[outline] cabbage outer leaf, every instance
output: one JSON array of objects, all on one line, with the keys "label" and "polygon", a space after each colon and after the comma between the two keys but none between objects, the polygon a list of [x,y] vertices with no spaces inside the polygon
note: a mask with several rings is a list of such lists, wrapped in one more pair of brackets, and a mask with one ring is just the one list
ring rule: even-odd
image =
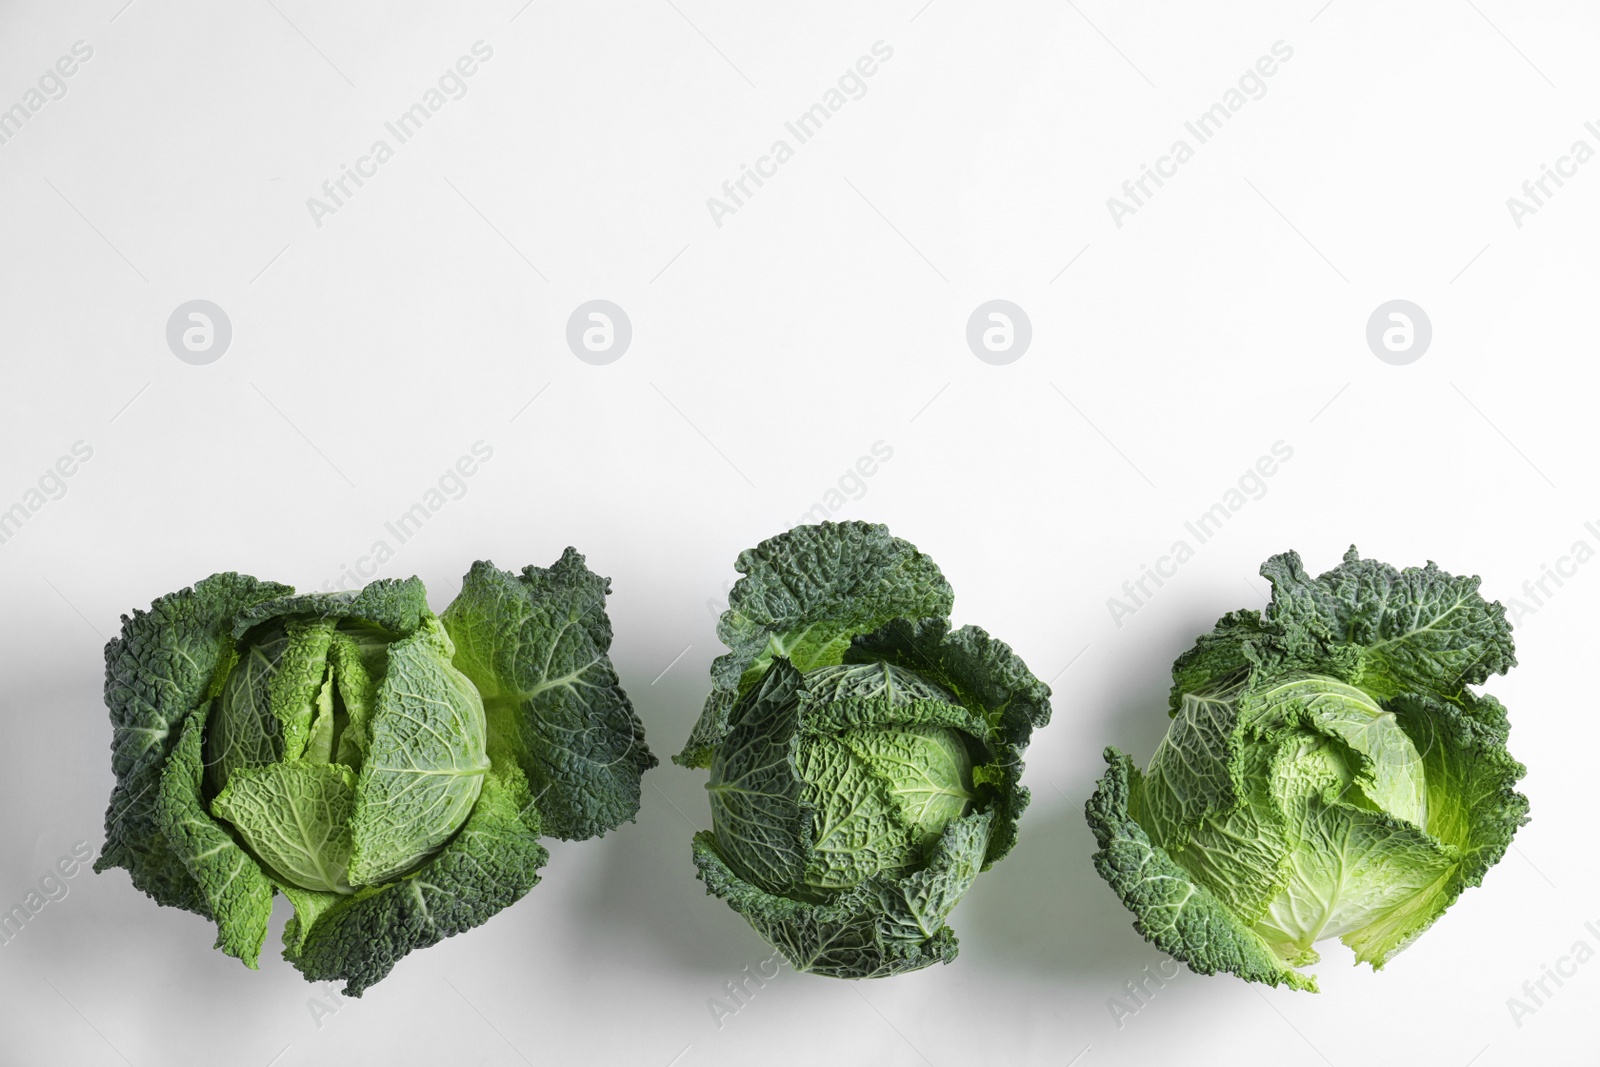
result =
[{"label": "cabbage outer leaf", "polygon": [[892,537],[885,526],[859,522],[825,523],[791,529],[739,554],[735,566],[743,576],[733,586],[717,634],[729,650],[712,664],[713,686],[699,720],[675,762],[690,768],[709,767],[713,750],[727,732],[733,705],[758,682],[776,657],[786,658],[800,670],[840,663],[853,637],[870,632],[896,618],[948,617],[954,594],[936,564],[907,541]]},{"label": "cabbage outer leaf", "polygon": [[480,561],[466,574],[460,594],[440,617],[456,648],[454,664],[481,692],[487,717],[491,760],[514,762],[522,769],[537,798],[543,831],[569,841],[598,836],[634,819],[640,806],[642,774],[658,764],[646,743],[643,729],[608,655],[613,633],[604,607],[610,581],[588,570],[582,555],[570,547],[551,568],[527,567],[517,576]]}]

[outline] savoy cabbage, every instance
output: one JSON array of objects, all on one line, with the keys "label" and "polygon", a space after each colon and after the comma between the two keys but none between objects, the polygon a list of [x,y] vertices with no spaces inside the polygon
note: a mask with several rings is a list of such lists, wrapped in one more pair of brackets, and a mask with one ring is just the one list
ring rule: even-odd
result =
[{"label": "savoy cabbage", "polygon": [[1529,807],[1514,786],[1525,770],[1506,750],[1509,725],[1503,704],[1470,688],[1517,663],[1503,605],[1482,599],[1477,577],[1454,577],[1433,565],[1402,570],[1359,556],[1353,546],[1334,570],[1312,579],[1294,551],[1270,558],[1260,570],[1273,587],[1266,609],[1231,612],[1174,663],[1169,730],[1143,773],[1113,747],[1104,754],[1110,767],[1085,811],[1100,848],[1093,859],[1148,941],[1203,974],[1227,971],[1249,980],[1315,991],[1315,978],[1295,969],[1318,961],[1314,943],[1336,936],[1376,970],[1408,945],[1502,858]]},{"label": "savoy cabbage", "polygon": [[377,580],[357,592],[295,595],[291,588],[233,573],[217,574],[123,618],[122,633],[107,645],[105,695],[112,719],[114,788],[106,818],[107,841],[96,870],[120,867],[156,902],[192,911],[216,922],[218,948],[255,968],[277,892],[295,909],[284,933],[284,955],[311,980],[343,980],[353,996],[384,977],[404,954],[479,925],[529,892],[548,857],[538,838],[587,839],[634,818],[640,803],[640,775],[656,763],[608,656],[612,630],[603,605],[610,586],[570,547],[556,565],[511,574],[479,561],[443,615],[431,613],[420,580]]},{"label": "savoy cabbage", "polygon": [[685,748],[674,760],[685,766],[708,768],[713,828],[694,837],[693,858],[709,892],[722,898],[802,971],[843,978],[891,976],[955,958],[958,942],[945,920],[978,875],[1010,852],[1029,793],[1020,783],[1022,755],[1033,729],[1049,721],[1049,691],[1010,648],[973,625],[950,630],[951,589],[932,560],[879,524],[828,522],[795,528],[739,555],[740,573],[717,631],[730,650],[712,664],[713,690]]}]

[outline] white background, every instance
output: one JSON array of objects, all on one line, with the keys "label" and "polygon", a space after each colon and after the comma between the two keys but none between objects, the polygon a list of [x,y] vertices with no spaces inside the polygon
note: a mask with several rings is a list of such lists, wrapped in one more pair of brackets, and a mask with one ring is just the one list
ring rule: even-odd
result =
[{"label": "white background", "polygon": [[[77,440],[94,456],[0,548],[1,906],[19,903],[75,841],[98,848],[110,776],[99,650],[124,611],[226,568],[315,589],[337,577],[480,439],[494,456],[381,571],[423,577],[441,610],[473,560],[548,565],[571,543],[613,581],[614,658],[664,765],[647,776],[640,820],[595,843],[555,844],[541,886],[484,927],[407,958],[363,999],[339,1002],[276,956],[280,910],[258,973],[212,949],[208,923],[144,899],[121,872],[79,875],[0,952],[4,1064],[670,1063],[1097,1064],[1569,1064],[1594,1061],[1600,960],[1588,962],[1519,1026],[1506,1002],[1599,926],[1593,667],[1600,564],[1587,564],[1538,607],[1521,590],[1600,520],[1593,470],[1594,244],[1600,163],[1580,171],[1519,228],[1505,203],[1598,120],[1594,12],[1574,3],[1320,1],[1191,5],[883,3],[758,6],[683,0],[617,3],[313,4],[115,1],[0,9],[0,107],[13,105],[80,39],[94,55],[0,150],[0,509],[19,501]],[[1330,943],[1315,996],[1183,973],[1119,1025],[1109,1002],[1159,958],[1093,871],[1082,808],[1111,743],[1146,761],[1162,732],[1170,661],[1225,610],[1264,603],[1259,562],[1292,546],[1320,573],[1352,542],[1385,561],[1482,574],[1488,596],[1523,599],[1516,670],[1486,687],[1507,703],[1534,817],[1503,862],[1415,945],[1376,975]],[[670,766],[706,691],[716,612],[738,551],[795,523],[879,440],[894,454],[834,516],[879,520],[935,557],[957,590],[955,622],[985,625],[1055,684],[1055,718],[1028,753],[1034,800],[1016,853],[981,879],[951,919],[963,945],[956,963],[881,983],[846,983],[785,972],[718,1027],[707,1003],[769,949],[692,876],[689,824],[706,825],[703,774]],[[1294,456],[1149,602],[1116,626],[1106,604],[1279,439]],[[1294,56],[1142,209],[1115,226],[1105,204],[1281,39]],[[880,39],[894,57],[720,228],[705,204]],[[306,204],[479,39],[494,57],[320,228]],[[591,298],[615,300],[632,317],[633,346],[608,367],[580,362],[563,341],[568,314]],[[168,315],[195,297],[215,301],[232,320],[232,346],[210,366],[181,363],[164,341]],[[1363,337],[1372,309],[1400,297],[1432,317],[1433,346],[1409,367],[1379,362]],[[992,297],[1027,309],[1034,343],[1009,366],[984,364],[965,345],[967,316]]]}]

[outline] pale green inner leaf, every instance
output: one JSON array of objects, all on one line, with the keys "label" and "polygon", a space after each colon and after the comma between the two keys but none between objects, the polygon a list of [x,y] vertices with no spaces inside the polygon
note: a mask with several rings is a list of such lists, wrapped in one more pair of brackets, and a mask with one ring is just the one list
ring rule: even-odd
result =
[{"label": "pale green inner leaf", "polygon": [[213,813],[231,822],[259,858],[284,878],[304,888],[343,894],[353,892],[348,872],[351,843],[349,821],[354,802],[355,775],[348,767],[295,761],[237,770],[230,778],[227,787],[212,802]]},{"label": "pale green inner leaf", "polygon": [[1256,925],[1259,933],[1289,958],[1307,953],[1314,942],[1359,930],[1422,894],[1448,873],[1456,858],[1455,851],[1434,841],[1416,828],[1384,817],[1377,812],[1337,801],[1353,785],[1353,773],[1343,753],[1329,740],[1307,732],[1298,743],[1280,747],[1272,772],[1274,789],[1294,844],[1288,854],[1285,885]]},{"label": "pale green inner leaf", "polygon": [[483,703],[474,685],[449,662],[455,649],[437,620],[431,620],[416,634],[390,645],[388,669],[375,701],[369,746],[360,773],[352,825],[354,847],[350,865],[351,880],[367,884],[382,882],[409,870],[443,844],[464,822],[478,796],[490,764],[486,751],[487,727]]},{"label": "pale green inner leaf", "polygon": [[835,737],[814,737],[803,740],[797,761],[804,786],[802,801],[815,810],[813,849],[803,879],[807,886],[826,893],[848,888],[874,875],[897,877],[918,868],[945,825],[965,814],[974,799],[970,761],[957,732],[946,728],[926,726],[857,728]]},{"label": "pale green inner leaf", "polygon": [[1422,829],[1427,829],[1427,784],[1423,762],[1418,750],[1392,713],[1385,711],[1371,696],[1354,687],[1328,678],[1304,677],[1288,679],[1252,693],[1252,704],[1259,704],[1258,722],[1280,716],[1289,708],[1297,709],[1321,733],[1340,740],[1367,759],[1351,796],[1341,797],[1346,803],[1359,803],[1362,796],[1376,808]]}]

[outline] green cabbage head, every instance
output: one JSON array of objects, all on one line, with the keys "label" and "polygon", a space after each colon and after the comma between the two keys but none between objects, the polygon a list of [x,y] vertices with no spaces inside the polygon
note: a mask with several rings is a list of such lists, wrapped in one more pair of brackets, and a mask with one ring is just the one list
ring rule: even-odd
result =
[{"label": "green cabbage head", "polygon": [[555,566],[514,575],[478,562],[442,617],[431,612],[420,580],[379,580],[354,593],[296,595],[287,587],[232,573],[216,575],[133,614],[107,648],[106,698],[114,724],[113,767],[118,779],[107,815],[107,843],[97,868],[121,867],[156,901],[198,913],[217,923],[219,948],[255,967],[276,892],[290,899],[295,913],[284,933],[285,955],[311,980],[343,979],[354,996],[381,978],[408,952],[480,924],[531,890],[547,857],[540,834],[580,840],[612,829],[638,811],[640,775],[656,762],[607,655],[612,632],[603,607],[608,587],[571,548]]},{"label": "green cabbage head", "polygon": [[1230,613],[1174,663],[1170,729],[1142,774],[1115,748],[1105,752],[1110,768],[1086,809],[1097,840],[1096,867],[1134,915],[1139,933],[1201,974],[1228,971],[1246,979],[1316,991],[1315,978],[1294,969],[1317,962],[1316,942],[1337,937],[1376,970],[1412,942],[1504,855],[1529,806],[1513,786],[1525,771],[1505,749],[1509,726],[1503,705],[1468,688],[1516,665],[1503,605],[1483,601],[1476,577],[1458,579],[1430,564],[1401,571],[1358,555],[1352,546],[1339,567],[1313,580],[1293,551],[1272,558],[1261,567],[1274,592],[1265,610]]},{"label": "green cabbage head", "polygon": [[713,829],[695,836],[693,854],[701,879],[802,971],[847,978],[889,976],[955,958],[958,941],[944,921],[976,877],[1011,849],[1029,792],[1019,784],[1022,754],[1033,728],[1048,722],[1049,691],[1008,647],[975,627],[949,630],[952,591],[932,561],[879,525],[826,523],[795,528],[744,553],[719,634],[732,651],[716,660],[707,706],[678,762],[707,769]]}]

